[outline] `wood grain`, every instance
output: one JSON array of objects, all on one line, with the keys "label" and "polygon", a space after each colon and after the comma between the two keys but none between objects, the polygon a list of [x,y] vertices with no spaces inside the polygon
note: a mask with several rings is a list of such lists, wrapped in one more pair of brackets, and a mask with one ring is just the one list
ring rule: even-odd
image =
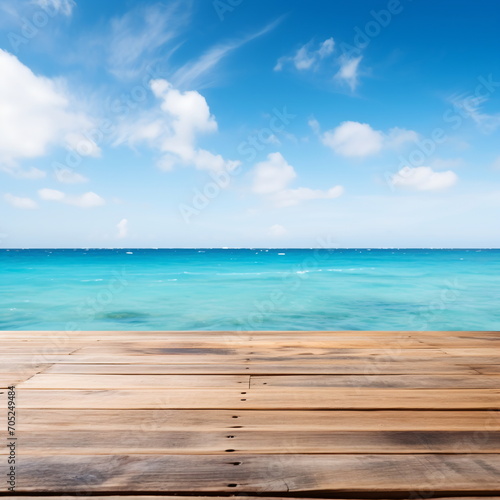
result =
[{"label": "wood grain", "polygon": [[[263,500],[267,492],[274,498],[366,498],[415,498],[432,491],[433,497],[494,497],[500,490],[500,332],[486,332],[169,332],[22,332],[0,331],[0,404],[6,409],[6,386],[15,383],[17,395],[16,431],[19,438],[17,497],[28,499],[32,495],[92,495],[95,500],[172,500],[175,493],[196,500],[209,500],[238,494],[242,500]],[[0,476],[5,478],[7,447],[0,447]],[[1,413],[0,423],[4,429],[6,412]],[[7,499],[5,485],[0,487],[0,494]]]},{"label": "wood grain", "polygon": [[19,474],[23,479],[18,488],[18,492],[107,492],[128,492],[132,491],[151,492],[164,491],[198,493],[202,492],[247,493],[271,492],[276,493],[311,492],[370,492],[419,491],[423,490],[459,492],[490,491],[500,491],[500,454],[473,455],[467,454],[438,455],[430,454],[415,455],[355,455],[323,455],[319,454],[299,455],[247,455],[236,453],[221,455],[110,455],[24,456],[19,468]]}]

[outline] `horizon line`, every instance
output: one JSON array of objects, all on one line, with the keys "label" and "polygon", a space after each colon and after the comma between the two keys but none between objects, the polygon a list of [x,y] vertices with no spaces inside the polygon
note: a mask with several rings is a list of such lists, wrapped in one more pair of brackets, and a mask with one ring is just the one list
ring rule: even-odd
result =
[{"label": "horizon line", "polygon": [[500,250],[500,247],[11,247],[7,248],[0,248],[0,251],[21,250],[25,251],[30,250],[83,250],[87,251],[94,250]]}]

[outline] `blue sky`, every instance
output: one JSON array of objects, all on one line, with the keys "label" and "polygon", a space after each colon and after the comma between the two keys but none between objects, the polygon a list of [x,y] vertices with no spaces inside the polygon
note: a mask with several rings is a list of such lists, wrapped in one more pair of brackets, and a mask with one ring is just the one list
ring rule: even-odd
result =
[{"label": "blue sky", "polygon": [[0,247],[500,247],[500,39],[498,32],[500,4],[484,1],[480,9],[471,1],[372,0],[355,2],[232,0],[153,1],[89,0],[0,0]]}]

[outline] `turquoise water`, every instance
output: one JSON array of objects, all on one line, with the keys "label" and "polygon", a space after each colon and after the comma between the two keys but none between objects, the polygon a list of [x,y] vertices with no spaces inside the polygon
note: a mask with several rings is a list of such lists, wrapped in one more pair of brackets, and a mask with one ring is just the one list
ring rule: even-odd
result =
[{"label": "turquoise water", "polygon": [[500,330],[500,250],[221,250],[133,250],[0,250],[0,329],[7,330],[374,330]]}]

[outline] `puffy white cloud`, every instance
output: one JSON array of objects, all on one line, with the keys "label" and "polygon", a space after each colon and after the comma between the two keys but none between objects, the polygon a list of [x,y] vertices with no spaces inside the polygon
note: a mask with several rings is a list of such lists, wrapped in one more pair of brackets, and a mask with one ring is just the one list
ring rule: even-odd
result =
[{"label": "puffy white cloud", "polygon": [[197,140],[200,135],[217,132],[217,123],[204,97],[196,91],[181,91],[173,87],[171,83],[163,79],[151,80],[151,88],[155,96],[161,100],[160,109],[148,112],[145,117],[135,120],[129,120],[121,126],[115,145],[126,142],[131,145],[141,142],[146,142],[151,146],[159,150],[163,154],[157,165],[164,170],[170,170],[179,164],[184,165],[191,165],[201,170],[219,171],[226,170],[231,171],[240,165],[239,161],[226,160],[221,156],[197,147]]},{"label": "puffy white cloud", "polygon": [[128,235],[128,220],[126,219],[122,219],[116,226],[118,231],[117,238],[122,239],[127,237]]},{"label": "puffy white cloud", "polygon": [[71,16],[73,10],[77,3],[73,0],[33,0],[33,3],[39,6],[44,10],[48,12],[54,13],[58,13],[62,14],[66,16]]},{"label": "puffy white cloud", "polygon": [[35,209],[39,207],[36,202],[30,198],[26,197],[18,197],[8,193],[4,195],[4,199],[7,203],[16,208],[23,209]]},{"label": "puffy white cloud", "polygon": [[78,196],[70,196],[61,191],[52,189],[45,188],[38,191],[39,198],[45,201],[51,201],[64,203],[70,205],[76,206],[80,208],[92,208],[103,205],[105,204],[105,200],[94,192],[88,192]]},{"label": "puffy white cloud", "polygon": [[423,191],[444,190],[456,184],[458,177],[454,172],[450,170],[442,172],[435,172],[429,167],[423,166],[421,167],[405,167],[392,177],[391,182],[393,186],[397,187],[406,188],[419,191]]},{"label": "puffy white cloud", "polygon": [[284,190],[291,181],[296,178],[296,174],[294,168],[288,164],[284,157],[278,152],[268,154],[267,160],[256,164],[254,169],[253,192],[257,194],[266,194],[275,193],[279,191]]},{"label": "puffy white cloud", "polygon": [[316,199],[331,199],[340,196],[343,192],[342,186],[336,186],[328,190],[318,190],[302,187],[291,189],[287,187],[297,176],[295,170],[279,152],[268,154],[267,160],[256,164],[253,171],[253,182],[252,191],[256,194],[265,196],[278,207],[286,207],[296,205],[304,201]]},{"label": "puffy white cloud", "polygon": [[[334,150],[337,154],[348,157],[364,157],[376,154],[385,149],[396,149],[408,142],[412,142],[418,140],[418,134],[413,131],[395,127],[391,129],[386,133],[374,129],[368,124],[351,121],[347,121],[342,123],[334,129],[324,132],[321,138],[323,144]],[[319,125],[317,127],[319,131]]]},{"label": "puffy white cloud", "polygon": [[268,231],[269,235],[275,237],[281,237],[286,235],[287,231],[285,227],[281,225],[277,224],[276,224],[272,226],[271,226]]},{"label": "puffy white cloud", "polygon": [[317,48],[313,48],[314,45],[312,41],[311,41],[299,48],[293,56],[289,56],[281,57],[277,62],[274,68],[275,71],[281,71],[287,63],[291,63],[297,70],[301,71],[311,69],[313,69],[317,63],[331,55],[334,51],[335,43],[332,37],[318,44]]},{"label": "puffy white cloud", "polygon": [[196,91],[188,91],[182,92],[174,88],[167,80],[153,80],[150,85],[155,96],[162,100],[161,108],[170,118],[168,125],[170,132],[162,139],[162,150],[176,155],[186,162],[192,160],[195,153],[194,144],[197,133],[209,133],[217,130],[217,124],[204,97]]},{"label": "puffy white cloud", "polygon": [[[61,146],[65,144],[65,140],[91,127],[93,122],[83,113],[78,111],[75,104],[66,90],[62,81],[35,75],[31,70],[10,53],[0,49],[0,115],[0,169],[13,171],[20,160],[44,156],[50,147],[56,145]],[[94,155],[98,153],[99,147],[90,141]]]},{"label": "puffy white cloud", "polygon": [[350,157],[362,157],[374,154],[380,152],[383,146],[384,137],[382,132],[374,130],[368,124],[350,121],[346,121],[333,130],[325,132],[322,137],[322,143],[331,148],[338,154]]},{"label": "puffy white cloud", "polygon": [[88,178],[73,170],[69,168],[57,168],[54,175],[57,180],[62,183],[69,184],[84,183],[88,181]]},{"label": "puffy white cloud", "polygon": [[346,83],[350,88],[353,92],[355,90],[358,84],[359,70],[359,66],[363,56],[353,57],[349,58],[349,57],[342,56],[339,60],[340,67],[338,71],[335,76],[335,80]]}]

